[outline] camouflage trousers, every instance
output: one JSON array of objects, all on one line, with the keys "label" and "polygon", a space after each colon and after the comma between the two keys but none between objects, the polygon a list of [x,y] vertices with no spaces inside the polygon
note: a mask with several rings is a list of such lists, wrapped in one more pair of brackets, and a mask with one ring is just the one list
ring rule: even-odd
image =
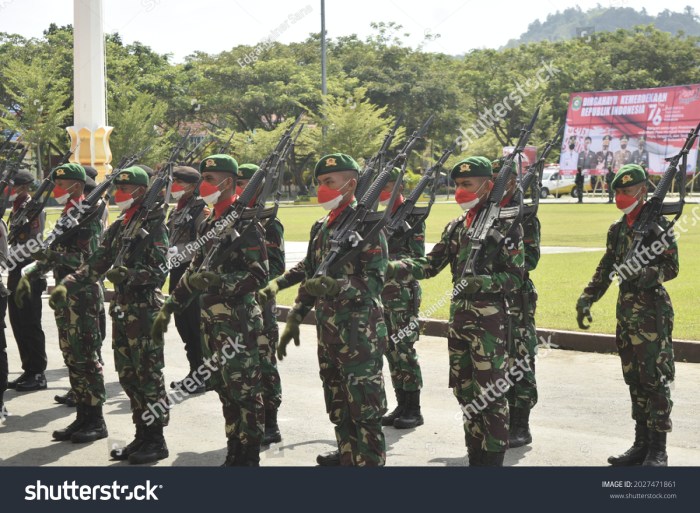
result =
[{"label": "camouflage trousers", "polygon": [[163,373],[164,361],[164,342],[155,342],[151,336],[151,329],[153,321],[163,303],[163,296],[159,293],[153,297],[151,302],[139,302],[127,303],[114,301],[110,302],[110,314],[112,318],[113,345],[115,364],[120,383],[130,400],[133,421],[135,425],[153,424],[166,426],[169,421],[169,402],[165,389]]},{"label": "camouflage trousers", "polygon": [[624,379],[629,388],[632,405],[632,418],[636,421],[645,422],[651,430],[661,432],[670,432],[672,428],[670,416],[673,403],[670,396],[670,383],[674,380],[675,370],[672,340],[672,334],[674,315],[671,301],[666,291],[660,287],[632,293],[620,292],[617,305],[617,318],[616,341],[621,362]]},{"label": "camouflage trousers", "polygon": [[527,366],[521,365],[520,369],[524,369],[522,378],[517,380],[507,393],[508,402],[511,407],[531,409],[536,405],[538,397],[535,373],[535,364],[538,341],[535,320],[537,293],[530,280],[527,285],[510,299],[510,322],[509,359],[508,368],[513,368],[519,361],[528,362]]},{"label": "camouflage trousers", "polygon": [[217,295],[203,295],[201,299],[203,344],[202,351],[205,366],[212,371],[203,377],[217,392],[221,401],[225,424],[226,438],[237,437],[244,446],[258,446],[262,443],[264,424],[264,408],[262,400],[261,368],[258,344],[263,325],[261,309],[251,296],[244,296],[243,301],[223,298]]},{"label": "camouflage trousers", "polygon": [[276,350],[279,339],[279,330],[276,315],[276,303],[274,299],[265,304],[263,308],[263,329],[261,334],[258,338],[258,348],[260,360],[263,404],[266,410],[277,410],[281,404],[282,398],[282,390],[280,377],[277,366]]},{"label": "camouflage trousers", "polygon": [[502,452],[508,448],[509,409],[506,394],[509,383],[506,379],[507,351],[506,315],[502,298],[494,294],[468,300],[458,299],[453,301],[451,305],[448,345],[450,367],[449,384],[462,409],[467,446],[477,446],[487,451]]},{"label": "camouflage trousers", "polygon": [[342,466],[384,466],[386,457],[385,439],[382,431],[381,420],[387,408],[382,369],[387,332],[383,317],[382,307],[377,303],[351,305],[319,300],[317,306],[318,359],[327,413],[334,426]]},{"label": "camouflage trousers", "polygon": [[395,390],[414,391],[420,390],[423,385],[422,376],[417,354],[414,346],[419,337],[418,316],[407,310],[397,310],[384,307],[384,318],[388,331],[388,345],[385,353],[389,366],[392,383]]},{"label": "camouflage trousers", "polygon": [[57,309],[54,313],[59,337],[59,344],[69,375],[69,381],[79,403],[94,406],[103,405],[106,399],[103,371],[98,354],[102,344],[102,340],[99,325],[99,315],[102,305],[99,284],[94,284],[82,290],[76,295],[69,295],[66,308]]}]

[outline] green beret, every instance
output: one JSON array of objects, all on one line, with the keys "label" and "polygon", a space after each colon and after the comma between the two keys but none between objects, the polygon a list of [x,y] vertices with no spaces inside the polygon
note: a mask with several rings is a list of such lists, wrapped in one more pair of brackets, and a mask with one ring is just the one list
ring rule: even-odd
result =
[{"label": "green beret", "polygon": [[334,172],[351,170],[359,172],[360,168],[356,161],[351,156],[341,153],[336,153],[323,156],[317,163],[314,172],[314,176],[317,178],[322,175]]},{"label": "green beret", "polygon": [[32,184],[35,180],[34,176],[30,172],[26,170],[19,170],[15,176],[14,180],[14,184],[18,186]]},{"label": "green beret", "polygon": [[86,181],[86,173],[84,169],[80,164],[71,163],[67,163],[57,167],[51,172],[51,180],[61,179],[76,180],[84,182]]},{"label": "green beret", "polygon": [[226,172],[238,176],[238,164],[236,160],[229,155],[223,154],[214,154],[216,155],[211,155],[202,160],[199,166],[200,173],[209,172]]},{"label": "green beret", "polygon": [[391,170],[390,175],[389,182],[395,182],[397,181],[399,177],[401,172],[400,168],[395,167]]},{"label": "green beret", "polygon": [[[502,165],[506,159],[506,157],[500,157],[500,158],[493,160],[491,164],[493,171],[494,176],[499,173]],[[517,176],[517,167],[515,161],[512,161],[511,164],[512,173]]]},{"label": "green beret", "polygon": [[619,169],[616,174],[611,183],[612,188],[614,189],[632,186],[642,183],[645,183],[647,179],[647,173],[642,167],[636,164],[626,164]]},{"label": "green beret", "polygon": [[145,171],[140,167],[136,166],[132,166],[121,170],[114,180],[114,184],[119,185],[139,185],[148,186],[149,182],[149,177]]},{"label": "green beret", "polygon": [[195,183],[199,182],[201,178],[201,174],[195,169],[191,167],[187,166],[175,166],[173,170],[173,178],[178,179],[184,182],[189,183]]},{"label": "green beret", "polygon": [[247,163],[239,166],[239,177],[243,179],[250,180],[255,173],[260,167],[255,164]]},{"label": "green beret", "polygon": [[149,178],[149,179],[153,177],[156,173],[153,169],[148,166],[141,164],[135,164],[135,168],[136,167],[140,168],[145,171]]},{"label": "green beret", "polygon": [[457,178],[486,177],[491,178],[493,174],[493,170],[490,159],[480,156],[472,156],[464,159],[455,164],[452,169],[450,175],[453,180]]}]

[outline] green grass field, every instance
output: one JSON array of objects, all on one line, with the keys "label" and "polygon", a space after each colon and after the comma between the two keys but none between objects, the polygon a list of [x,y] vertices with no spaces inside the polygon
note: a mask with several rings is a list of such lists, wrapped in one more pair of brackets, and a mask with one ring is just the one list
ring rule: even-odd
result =
[{"label": "green grass field", "polygon": [[[537,321],[539,327],[572,330],[578,330],[575,319],[575,302],[592,275],[603,251],[596,252],[543,255],[533,278],[539,294]],[[620,214],[612,204],[542,204],[539,211],[542,228],[542,246],[604,247],[608,227]],[[700,205],[688,204],[679,223],[681,272],[678,277],[667,284],[675,309],[674,338],[700,340],[700,320],[699,311],[692,298],[700,289],[700,276],[692,265],[700,254]],[[281,206],[279,215],[285,227],[285,239],[291,241],[307,241],[311,224],[325,213],[315,206]],[[593,307],[593,332],[614,333],[617,287],[613,284],[606,296]],[[427,241],[437,242],[446,224],[460,213],[458,206],[452,202],[435,204],[427,223]],[[437,277],[423,282],[423,309],[427,308],[451,288],[449,271],[445,270]],[[280,292],[279,303],[283,305],[293,305],[296,288]],[[49,209],[47,225],[51,226],[61,212],[57,209]],[[433,315],[444,320],[448,315],[448,305],[444,306]],[[109,212],[111,221],[117,216],[116,209]]]},{"label": "green grass field", "polygon": [[[532,276],[539,294],[537,317],[538,327],[579,331],[575,318],[575,302],[592,275],[603,253],[596,252],[544,255]],[[542,204],[539,211],[542,228],[542,246],[604,247],[608,226],[619,217],[619,212],[612,204]],[[688,204],[678,228],[684,228],[679,240],[681,271],[678,277],[667,284],[675,309],[674,338],[700,340],[700,321],[699,310],[692,297],[700,291],[700,276],[693,267],[700,254],[700,206]],[[322,216],[324,212],[318,207],[285,207],[280,209],[280,217],[285,226],[286,240],[307,241],[312,222]],[[607,294],[591,309],[594,320],[592,331],[613,334],[615,329],[615,304],[617,296],[617,286],[613,284]],[[427,241],[437,243],[445,225],[460,213],[458,206],[451,202],[435,205],[427,222]],[[445,270],[433,279],[422,282],[424,310],[451,288],[449,271]],[[295,288],[279,293],[279,304],[292,305],[296,292]],[[448,304],[436,311],[435,318],[448,318]]]}]

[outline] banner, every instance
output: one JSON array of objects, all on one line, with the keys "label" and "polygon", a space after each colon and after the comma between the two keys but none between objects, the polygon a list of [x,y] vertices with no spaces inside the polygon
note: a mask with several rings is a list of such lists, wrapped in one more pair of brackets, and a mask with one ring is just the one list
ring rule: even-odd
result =
[{"label": "banner", "polygon": [[[526,145],[522,154],[522,159],[516,159],[516,166],[521,162],[522,166],[522,172],[525,173],[530,165],[534,164],[537,160],[537,147],[530,145]],[[507,146],[502,148],[502,156],[505,157],[511,154],[516,147],[511,146]],[[518,172],[520,173],[520,169]]]},{"label": "banner", "polygon": [[[678,153],[687,135],[700,121],[700,84],[634,90],[571,93],[560,160],[561,174],[574,174],[578,168],[591,175],[605,175],[608,169],[615,171],[624,164],[633,163],[640,164],[652,174],[662,174],[668,166],[664,159]],[[689,154],[687,172],[695,173],[698,151],[697,143]]]}]

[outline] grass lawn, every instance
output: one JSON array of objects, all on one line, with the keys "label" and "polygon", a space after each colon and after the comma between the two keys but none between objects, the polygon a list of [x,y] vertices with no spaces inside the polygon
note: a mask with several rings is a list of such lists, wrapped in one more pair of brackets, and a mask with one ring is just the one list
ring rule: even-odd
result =
[{"label": "grass lawn", "polygon": [[[596,252],[543,255],[538,267],[532,275],[539,294],[537,321],[539,327],[572,330],[578,330],[575,319],[575,302],[592,275],[603,251]],[[540,217],[542,228],[542,246],[604,247],[608,227],[620,214],[612,204],[541,204]],[[693,268],[692,263],[697,262],[700,254],[700,205],[688,204],[685,209],[683,218],[679,222],[681,271],[678,277],[667,284],[675,309],[674,337],[681,339],[700,340],[700,311],[692,298],[700,291],[700,275]],[[281,206],[279,215],[285,227],[285,238],[291,241],[307,241],[312,222],[325,214],[319,206]],[[606,296],[593,307],[593,331],[613,334],[615,327],[615,306],[617,287],[613,284]],[[435,204],[427,223],[427,241],[437,242],[446,224],[460,213],[459,207],[452,202]],[[427,309],[451,288],[449,271],[445,270],[435,278],[423,282],[423,309]],[[280,293],[279,304],[292,305],[296,292],[294,288]],[[49,209],[47,225],[52,226],[60,213],[59,209]],[[446,319],[448,315],[448,304],[435,312],[434,317]],[[110,221],[117,217],[117,211],[110,208]]]}]

